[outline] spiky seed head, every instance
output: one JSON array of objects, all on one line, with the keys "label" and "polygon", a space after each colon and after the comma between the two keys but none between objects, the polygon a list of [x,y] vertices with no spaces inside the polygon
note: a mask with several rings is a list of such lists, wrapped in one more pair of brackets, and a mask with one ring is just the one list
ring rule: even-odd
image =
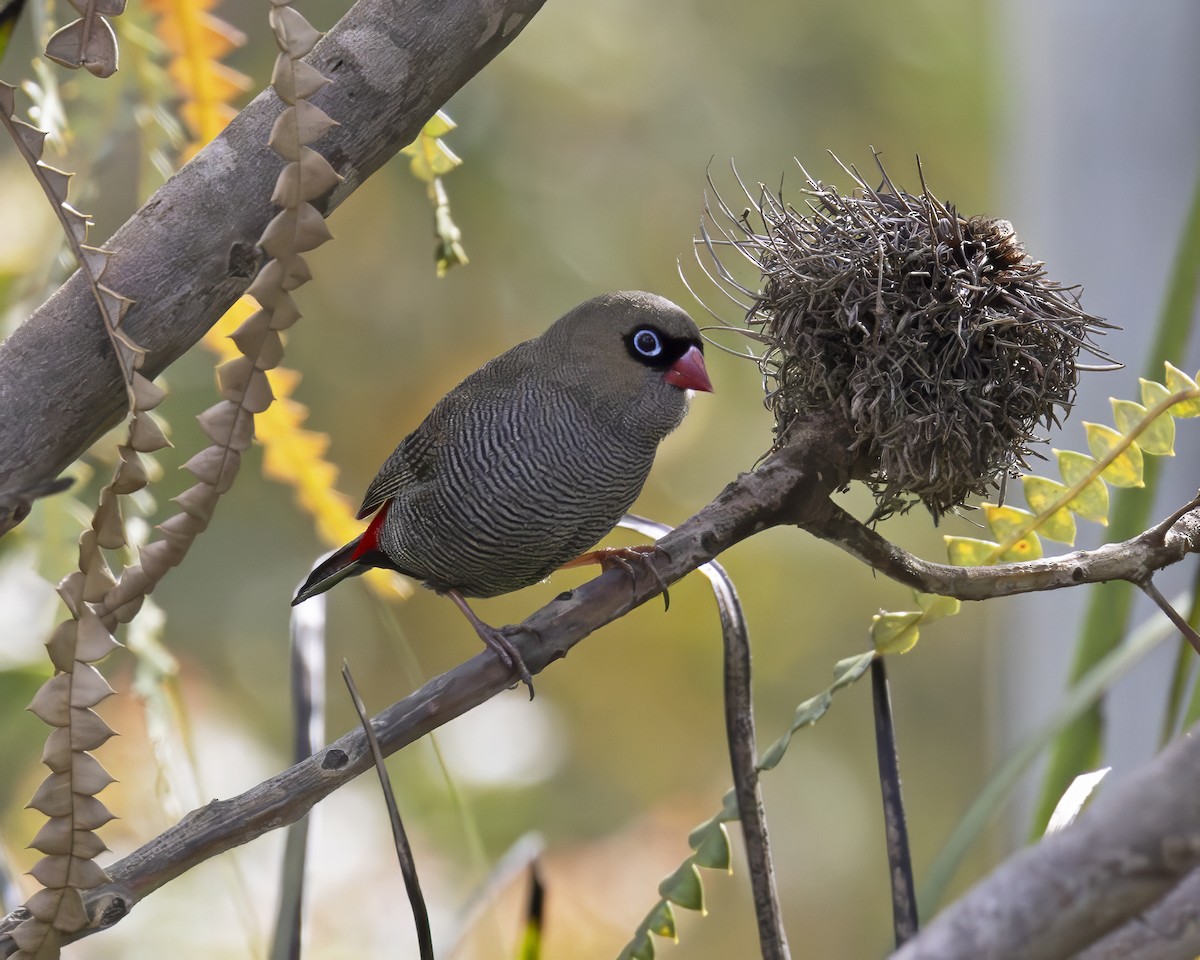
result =
[{"label": "spiky seed head", "polygon": [[[1048,280],[1042,264],[1029,258],[1009,221],[984,217],[964,218],[925,187],[916,196],[897,189],[880,164],[881,186],[873,188],[851,167],[856,189],[844,196],[805,173],[807,208],[803,213],[760,185],[757,194],[745,190],[750,205],[738,214],[719,197],[696,245],[714,259],[716,277],[730,293],[741,292],[751,333],[767,347],[760,360],[779,443],[794,419],[819,410],[839,410],[853,431],[857,460],[877,503],[874,520],[923,502],[936,519],[1023,465],[1039,428],[1057,424],[1073,402],[1079,372],[1076,363],[1081,348],[1106,360],[1093,338],[1110,324],[1081,310],[1077,289]],[[720,258],[732,249],[752,263],[762,275],[757,288],[738,284]]]}]

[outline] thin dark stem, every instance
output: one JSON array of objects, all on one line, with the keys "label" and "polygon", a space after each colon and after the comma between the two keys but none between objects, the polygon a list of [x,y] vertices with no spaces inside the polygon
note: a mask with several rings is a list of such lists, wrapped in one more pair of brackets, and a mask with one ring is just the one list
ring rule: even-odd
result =
[{"label": "thin dark stem", "polygon": [[385,767],[384,757],[367,711],[353,679],[347,662],[343,661],[342,674],[368,743],[380,781],[389,816],[397,856],[412,910],[421,960],[435,960],[428,911],[421,888],[411,848],[399,814],[393,789]]},{"label": "thin dark stem", "polygon": [[890,885],[892,894],[893,920],[895,942],[897,949],[918,933],[919,924],[911,855],[900,779],[898,753],[886,668],[886,657],[878,656],[871,662],[872,694],[877,761],[881,790]]},{"label": "thin dark stem", "polygon": [[1188,641],[1196,651],[1200,655],[1200,636],[1187,621],[1170,603],[1154,585],[1151,579],[1147,579],[1138,583],[1141,590],[1149,596]]}]

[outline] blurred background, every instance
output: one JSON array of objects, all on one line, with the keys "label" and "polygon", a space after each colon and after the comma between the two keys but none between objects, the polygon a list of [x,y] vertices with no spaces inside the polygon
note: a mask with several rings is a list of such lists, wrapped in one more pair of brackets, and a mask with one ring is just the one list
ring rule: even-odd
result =
[{"label": "blurred background", "polygon": [[[569,307],[603,290],[643,288],[674,298],[703,322],[708,315],[678,277],[677,262],[708,305],[729,321],[740,319],[697,270],[692,255],[709,175],[733,199],[732,159],[748,184],[762,182],[800,203],[798,158],[815,176],[849,188],[828,150],[872,179],[874,146],[896,184],[917,190],[917,153],[932,191],[964,213],[1007,217],[1055,280],[1084,286],[1083,306],[1121,326],[1104,345],[1128,369],[1084,377],[1078,410],[1054,445],[1082,449],[1081,418],[1109,422],[1107,396],[1134,397],[1198,170],[1200,8],[1186,0],[1134,5],[1107,0],[812,3],[608,0],[589,4],[549,3],[509,48],[445,107],[458,126],[446,142],[465,162],[444,181],[471,263],[435,278],[430,203],[400,157],[358,190],[330,219],[335,239],[310,257],[316,279],[298,294],[305,319],[290,332],[286,362],[304,376],[293,396],[311,409],[308,428],[329,434],[339,487],[355,505],[383,459],[441,395],[486,359],[541,330]],[[720,630],[707,583],[694,575],[673,589],[669,614],[654,602],[599,632],[538,678],[535,702],[512,690],[389,761],[432,911],[440,956],[462,935],[459,957],[512,957],[524,885],[513,879],[481,914],[470,906],[496,861],[534,832],[545,849],[547,957],[614,957],[656,899],[657,883],[688,856],[687,832],[715,812],[730,781],[722,723]],[[257,449],[184,564],[154,594],[186,709],[154,759],[155,717],[135,694],[135,659],[120,652],[104,668],[119,693],[103,710],[123,735],[99,753],[119,782],[104,797],[122,817],[104,831],[115,854],[127,853],[199,802],[240,792],[289,763],[288,600],[322,546],[288,488],[261,478]],[[913,652],[889,662],[918,885],[979,790],[1060,702],[1086,590],[976,605],[926,631]],[[885,955],[892,927],[867,685],[847,689],[763,783],[786,922],[796,957],[853,958]],[[797,704],[828,686],[835,662],[867,648],[871,613],[912,607],[909,592],[796,530],[771,530],[721,557],[738,586],[753,633],[759,735],[764,746],[785,730]],[[37,819],[21,807],[40,779],[41,725],[22,710],[43,666],[41,644],[59,614],[51,584],[72,568],[82,508],[58,497],[0,544],[0,853],[27,870]],[[311,957],[417,955],[377,785],[364,778],[317,808],[311,876]],[[282,837],[274,834],[172,882],[115,929],[71,949],[79,957],[262,957],[276,896]],[[122,72],[102,94],[90,77],[63,77],[61,95],[75,132],[61,165],[81,171],[72,201],[93,212],[99,241],[124,221],[161,178],[144,159],[155,125],[142,100],[151,50],[144,13],[122,17]],[[768,450],[772,431],[755,365],[709,349],[715,394],[697,397],[686,424],[664,444],[637,511],[668,523],[683,521]],[[450,604],[422,590],[388,613],[356,582],[329,595],[329,658],[349,660],[369,707],[377,710],[477,651],[477,640]],[[0,289],[10,330],[61,280],[56,225],[10,145],[0,145]],[[660,942],[662,955],[700,959],[754,956],[758,943],[742,860],[731,876],[705,873],[708,917],[680,912],[680,947]],[[1154,752],[1176,640],[1171,637],[1114,690],[1108,747],[1118,776]],[[215,401],[211,355],[198,348],[168,369],[163,407],[177,450],[164,452],[153,520],[188,480],[176,468],[203,444],[192,417]],[[948,892],[963,890],[1025,840],[1037,768],[970,849]],[[264,86],[275,53],[262,4],[224,2],[213,11],[249,36],[225,61]],[[942,534],[978,535],[967,517],[932,522],[919,510],[881,525],[883,535],[928,559],[943,559]],[[588,575],[576,572],[476,608],[491,623],[515,622]],[[1196,444],[1185,422],[1157,518],[1195,492]],[[32,76],[34,7],[2,66],[8,82]],[[331,27],[349,2],[316,0],[298,5],[317,27]],[[330,688],[330,736],[355,723],[340,682]],[[93,504],[106,452],[98,449],[74,494]],[[186,774],[180,732],[193,742],[197,777]],[[871,503],[852,490],[844,502],[864,518]],[[1081,530],[1081,547],[1103,542],[1095,526]],[[1194,372],[1196,353],[1171,360]]]}]

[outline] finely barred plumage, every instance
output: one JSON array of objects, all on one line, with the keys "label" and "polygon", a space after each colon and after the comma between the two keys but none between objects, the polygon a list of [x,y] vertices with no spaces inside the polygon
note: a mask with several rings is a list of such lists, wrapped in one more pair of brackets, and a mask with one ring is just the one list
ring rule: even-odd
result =
[{"label": "finely barred plumage", "polygon": [[[646,301],[621,301],[626,310],[608,315],[616,298],[599,298],[572,312],[541,337],[518,346],[485,365],[447,395],[387,461],[365,497],[364,514],[388,496],[394,497],[379,535],[379,546],[400,570],[440,588],[454,587],[467,596],[491,597],[533,584],[595,544],[611,529],[640,493],[660,440],[680,423],[686,411],[686,392],[663,382],[661,371],[639,363],[626,353],[620,338],[627,328],[652,319],[661,329],[665,316],[672,321],[670,334],[700,340],[687,316],[667,301],[645,295]],[[595,339],[609,346],[612,359],[598,374],[580,363]],[[396,475],[406,478],[399,487],[389,481]]]},{"label": "finely barred plumage", "polygon": [[365,533],[318,565],[292,601],[298,603],[371,566],[387,566],[419,579],[458,601],[483,639],[527,677],[519,658],[500,632],[477,620],[458,595],[489,597],[531,585],[590,548],[613,527],[639,494],[661,440],[680,423],[686,411],[688,389],[710,390],[698,328],[682,309],[659,296],[635,292],[599,296],[570,311],[539,337],[519,345],[484,365],[447,394],[390,456],[367,491],[359,517],[376,514]]}]

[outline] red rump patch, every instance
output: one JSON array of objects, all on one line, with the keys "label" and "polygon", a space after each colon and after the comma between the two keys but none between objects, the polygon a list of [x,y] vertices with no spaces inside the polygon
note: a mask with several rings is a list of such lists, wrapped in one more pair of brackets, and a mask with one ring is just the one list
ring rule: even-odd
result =
[{"label": "red rump patch", "polygon": [[369,553],[378,549],[379,532],[392,501],[387,500],[380,508],[371,520],[367,528],[358,540],[349,558],[350,563]]}]

